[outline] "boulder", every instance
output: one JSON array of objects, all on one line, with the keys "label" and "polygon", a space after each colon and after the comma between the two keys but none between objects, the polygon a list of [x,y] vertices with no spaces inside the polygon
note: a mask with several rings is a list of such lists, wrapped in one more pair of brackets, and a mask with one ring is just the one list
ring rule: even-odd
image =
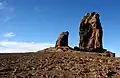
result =
[{"label": "boulder", "polygon": [[80,23],[79,34],[80,37],[79,48],[84,51],[103,51],[102,40],[103,33],[102,28],[99,17],[99,14],[95,12],[91,12],[93,13],[87,13],[83,18]]}]

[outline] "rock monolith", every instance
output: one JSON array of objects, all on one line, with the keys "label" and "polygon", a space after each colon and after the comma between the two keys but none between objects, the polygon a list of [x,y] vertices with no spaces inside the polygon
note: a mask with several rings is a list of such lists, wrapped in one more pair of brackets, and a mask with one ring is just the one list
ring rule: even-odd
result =
[{"label": "rock monolith", "polygon": [[93,13],[87,13],[83,18],[80,23],[79,34],[80,38],[79,47],[81,50],[88,51],[99,51],[103,50],[102,42],[102,38],[103,34],[102,28],[99,17],[99,14],[95,12],[91,12]]}]

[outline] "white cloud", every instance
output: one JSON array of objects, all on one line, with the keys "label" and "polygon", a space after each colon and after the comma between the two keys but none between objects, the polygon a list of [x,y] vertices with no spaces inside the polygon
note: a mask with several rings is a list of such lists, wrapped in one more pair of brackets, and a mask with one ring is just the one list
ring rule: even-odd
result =
[{"label": "white cloud", "polygon": [[4,34],[4,37],[14,37],[16,34],[12,32],[7,32],[9,33]]},{"label": "white cloud", "polygon": [[41,43],[27,42],[20,42],[6,41],[0,41],[0,53],[9,53],[13,52],[11,53],[24,52],[36,52],[36,51],[44,49],[48,47],[53,47],[54,45],[55,44],[47,43]]},{"label": "white cloud", "polygon": [[7,7],[6,12],[5,10],[5,14],[6,14],[4,19],[4,23],[6,23],[12,19],[13,17],[13,15],[12,15],[15,9],[12,7]]},{"label": "white cloud", "polygon": [[6,2],[4,1],[2,2],[0,2],[0,10],[1,10],[5,9],[6,5]]},{"label": "white cloud", "polygon": [[13,18],[13,13],[15,10],[15,8],[8,5],[10,4],[6,1],[0,1],[0,12],[2,13],[3,17],[3,24],[7,23],[9,21]]},{"label": "white cloud", "polygon": [[12,13],[15,11],[15,8],[11,7],[9,7],[9,12]]},{"label": "white cloud", "polygon": [[49,11],[49,9],[44,7],[45,8],[42,8],[38,6],[34,6],[33,8],[33,12],[34,11],[38,13],[44,13]]},{"label": "white cloud", "polygon": [[4,24],[5,23],[12,19],[12,17],[10,16],[6,16],[4,20]]},{"label": "white cloud", "polygon": [[33,10],[36,12],[40,13],[45,11],[45,9],[41,9],[38,7],[33,7]]}]

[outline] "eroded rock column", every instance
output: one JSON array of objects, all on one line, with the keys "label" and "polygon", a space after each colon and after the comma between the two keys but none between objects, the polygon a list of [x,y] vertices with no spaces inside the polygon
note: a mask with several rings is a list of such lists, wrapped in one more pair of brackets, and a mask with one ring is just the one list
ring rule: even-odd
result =
[{"label": "eroded rock column", "polygon": [[95,12],[91,12],[93,13],[87,13],[83,18],[80,23],[79,35],[80,37],[79,47],[81,50],[90,51],[97,50],[98,51],[103,49],[102,42],[102,37],[103,33],[102,28],[99,17],[99,14]]}]

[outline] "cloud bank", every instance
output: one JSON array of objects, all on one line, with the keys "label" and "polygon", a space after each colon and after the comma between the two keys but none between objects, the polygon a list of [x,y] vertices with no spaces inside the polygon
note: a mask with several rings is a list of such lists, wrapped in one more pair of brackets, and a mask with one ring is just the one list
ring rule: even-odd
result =
[{"label": "cloud bank", "polygon": [[30,52],[36,52],[36,51],[44,49],[49,47],[53,47],[54,45],[55,44],[47,43],[41,43],[27,42],[22,42],[8,41],[0,41],[0,53],[17,53]]}]

